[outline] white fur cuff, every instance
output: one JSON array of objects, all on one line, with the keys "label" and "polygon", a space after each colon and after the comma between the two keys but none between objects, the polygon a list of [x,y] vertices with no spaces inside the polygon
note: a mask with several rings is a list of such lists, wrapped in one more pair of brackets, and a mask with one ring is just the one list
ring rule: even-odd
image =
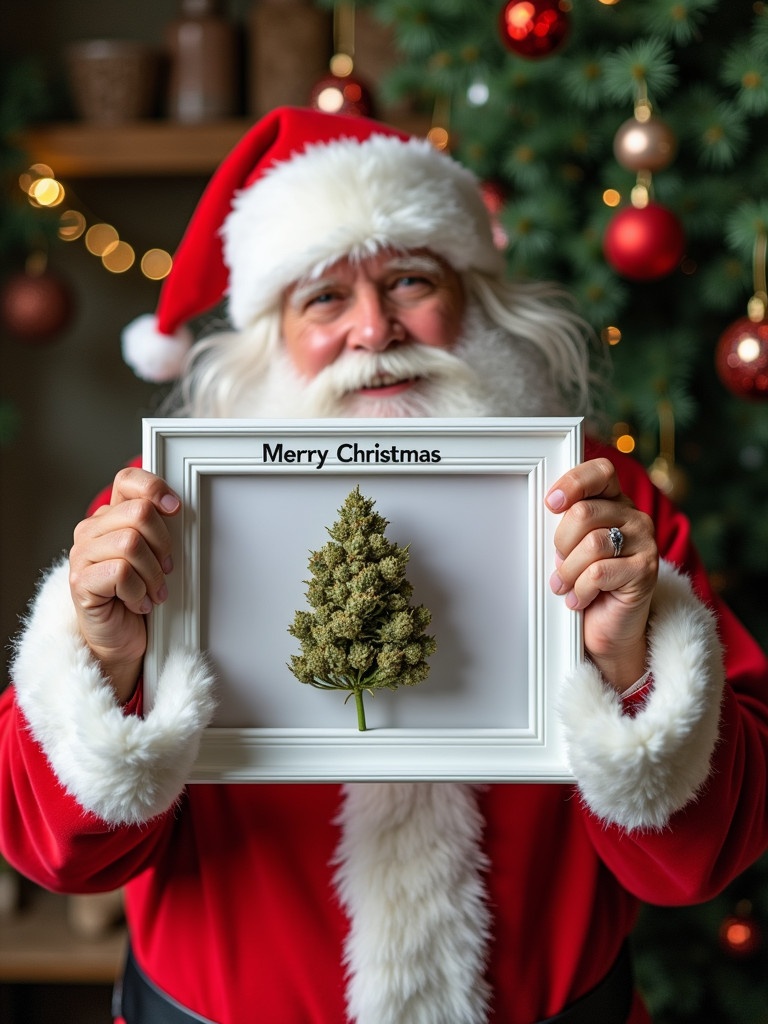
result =
[{"label": "white fur cuff", "polygon": [[689,580],[668,563],[662,563],[649,624],[649,667],[655,683],[649,697],[634,717],[623,713],[620,696],[604,682],[595,666],[584,662],[566,682],[559,707],[572,767],[585,803],[600,818],[628,829],[664,827],[672,814],[693,799],[709,774],[711,757],[717,740],[721,699],[725,676],[714,615],[694,594]]},{"label": "white fur cuff", "polygon": [[13,671],[17,700],[33,733],[62,784],[83,807],[113,825],[145,822],[168,809],[179,797],[198,752],[199,740],[213,713],[212,676],[199,652],[175,651],[169,656],[159,679],[155,704],[145,718],[126,715],[78,630],[69,588],[67,561],[60,562],[44,578],[16,647]]}]

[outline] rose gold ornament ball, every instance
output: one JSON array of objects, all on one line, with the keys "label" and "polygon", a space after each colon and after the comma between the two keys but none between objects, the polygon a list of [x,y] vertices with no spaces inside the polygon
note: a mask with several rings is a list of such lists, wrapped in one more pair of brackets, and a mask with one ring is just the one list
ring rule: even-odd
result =
[{"label": "rose gold ornament ball", "polygon": [[677,139],[669,126],[659,118],[651,117],[644,122],[633,117],[623,123],[614,137],[614,154],[619,164],[625,168],[635,172],[643,170],[654,172],[662,170],[671,164],[677,152]]}]

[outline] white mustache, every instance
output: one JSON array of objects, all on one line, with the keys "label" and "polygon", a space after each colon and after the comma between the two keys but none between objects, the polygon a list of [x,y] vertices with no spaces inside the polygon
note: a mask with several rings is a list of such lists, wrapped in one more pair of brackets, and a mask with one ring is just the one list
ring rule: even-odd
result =
[{"label": "white mustache", "polygon": [[379,353],[356,352],[346,353],[323,370],[308,386],[308,392],[320,393],[330,398],[339,399],[351,392],[423,377],[432,380],[454,376],[459,368],[465,368],[464,362],[445,350],[422,345],[406,345]]}]

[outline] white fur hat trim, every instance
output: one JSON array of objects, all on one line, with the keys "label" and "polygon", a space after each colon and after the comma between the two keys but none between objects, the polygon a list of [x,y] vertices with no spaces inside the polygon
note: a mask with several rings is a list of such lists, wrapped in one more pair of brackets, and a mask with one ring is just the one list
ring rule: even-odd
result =
[{"label": "white fur hat trim", "polygon": [[42,748],[59,780],[83,807],[112,825],[142,823],[164,812],[178,800],[198,752],[200,738],[213,713],[212,676],[199,652],[176,651],[168,658],[158,682],[155,705],[144,718],[125,714],[78,630],[68,582],[68,563],[62,560],[44,577],[17,645],[12,668],[18,702],[33,735]]},{"label": "white fur hat trim", "polygon": [[447,260],[458,272],[469,268],[496,275],[503,271],[503,258],[493,240],[489,217],[473,174],[423,139],[403,139],[375,134],[362,142],[346,139],[310,146],[287,162],[278,163],[255,182],[238,193],[222,229],[225,262],[229,270],[229,315],[235,327],[241,330],[267,309],[274,308],[285,288],[348,255],[363,257],[387,246],[404,249],[426,248]]},{"label": "white fur hat trim", "polygon": [[721,703],[725,675],[714,615],[694,594],[689,580],[668,563],[662,563],[649,624],[649,665],[654,685],[645,703],[634,717],[623,713],[620,696],[604,682],[594,664],[584,662],[568,680],[561,694],[560,711],[571,765],[584,801],[598,817],[629,830],[663,828],[673,814],[693,799],[708,777],[712,754],[717,741]]}]

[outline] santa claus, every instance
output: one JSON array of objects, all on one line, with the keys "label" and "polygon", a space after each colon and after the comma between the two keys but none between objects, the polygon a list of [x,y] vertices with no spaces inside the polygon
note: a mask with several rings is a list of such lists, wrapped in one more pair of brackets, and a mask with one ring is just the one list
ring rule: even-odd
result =
[{"label": "santa claus", "polygon": [[[69,892],[125,887],[132,948],[116,1013],[132,1024],[151,1021],[294,1024],[424,1024],[648,1022],[623,952],[641,900],[672,904],[707,899],[755,859],[768,844],[766,662],[757,646],[715,597],[690,542],[688,524],[634,463],[590,440],[584,462],[556,481],[545,501],[558,520],[550,586],[583,620],[585,659],[561,685],[561,717],[576,785],[413,783],[273,785],[185,785],[215,700],[215,683],[202,651],[172,650],[146,714],[141,681],[148,614],[166,600],[174,556],[166,523],[182,505],[166,482],[135,465],[123,469],[77,529],[70,556],[46,575],[17,644],[13,680],[0,705],[0,839],[7,858],[42,885]],[[154,315],[130,326],[124,339],[127,360],[150,379],[180,378],[173,399],[177,415],[290,417],[569,415],[588,410],[590,377],[583,328],[555,288],[508,282],[474,176],[428,143],[366,120],[281,108],[255,126],[218,169],[192,219]],[[193,344],[186,324],[226,299],[226,327]]]}]

